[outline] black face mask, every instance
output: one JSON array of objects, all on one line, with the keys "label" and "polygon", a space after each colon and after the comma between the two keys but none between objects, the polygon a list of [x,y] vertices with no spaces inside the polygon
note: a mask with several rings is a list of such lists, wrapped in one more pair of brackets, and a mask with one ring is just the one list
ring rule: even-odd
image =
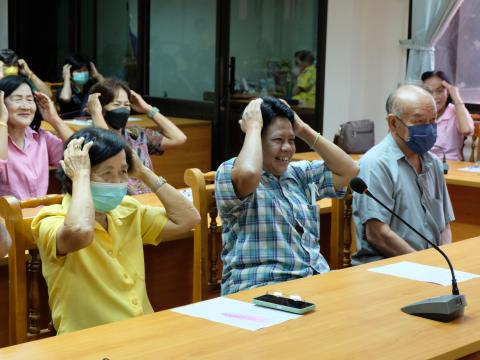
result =
[{"label": "black face mask", "polygon": [[123,129],[126,125],[130,114],[130,110],[125,108],[118,108],[113,110],[107,111],[105,113],[105,120],[109,126],[116,130]]}]

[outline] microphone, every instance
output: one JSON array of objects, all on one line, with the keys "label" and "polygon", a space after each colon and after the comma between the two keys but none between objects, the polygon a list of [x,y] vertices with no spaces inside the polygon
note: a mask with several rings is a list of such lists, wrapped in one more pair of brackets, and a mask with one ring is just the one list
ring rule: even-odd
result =
[{"label": "microphone", "polygon": [[436,244],[429,240],[397,214],[391,210],[370,192],[366,183],[360,177],[356,177],[350,181],[350,188],[354,191],[360,194],[365,194],[374,200],[405,225],[429,244],[443,256],[447,262],[451,273],[452,281],[452,295],[443,296],[431,298],[405,306],[401,310],[409,314],[443,322],[448,322],[464,315],[464,307],[467,305],[465,295],[460,295],[453,267],[448,257]]}]

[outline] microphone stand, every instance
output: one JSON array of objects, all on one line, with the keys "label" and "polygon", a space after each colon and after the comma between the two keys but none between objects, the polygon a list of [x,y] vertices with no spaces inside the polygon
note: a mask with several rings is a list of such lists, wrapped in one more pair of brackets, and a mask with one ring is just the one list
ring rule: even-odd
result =
[{"label": "microphone stand", "polygon": [[378,199],[366,188],[366,189],[362,192],[373,199],[390,213],[398,219],[410,229],[427,242],[443,256],[447,262],[452,276],[452,295],[443,296],[426,299],[406,306],[400,309],[405,313],[437,321],[448,322],[460,317],[464,315],[464,309],[467,304],[465,296],[460,294],[455,276],[453,267],[447,255],[434,243],[429,240],[409,224],[402,218],[391,210]]}]

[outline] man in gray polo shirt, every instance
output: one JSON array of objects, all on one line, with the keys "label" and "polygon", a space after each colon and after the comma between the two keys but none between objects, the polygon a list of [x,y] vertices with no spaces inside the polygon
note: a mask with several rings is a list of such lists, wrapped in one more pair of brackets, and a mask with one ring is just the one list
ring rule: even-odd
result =
[{"label": "man in gray polo shirt", "polygon": [[[428,152],[436,141],[436,106],[433,97],[425,90],[416,86],[409,85],[400,87],[391,94],[387,101],[387,121],[390,132],[382,141],[367,152],[360,160],[360,176],[367,184],[370,192],[430,240],[439,245],[451,243],[451,232],[449,223],[454,220],[453,212],[444,177],[442,164],[439,159]],[[351,260],[354,265],[369,262],[428,248],[428,244],[373,200],[366,195],[354,194],[353,203],[353,213],[356,229],[357,252]]]}]

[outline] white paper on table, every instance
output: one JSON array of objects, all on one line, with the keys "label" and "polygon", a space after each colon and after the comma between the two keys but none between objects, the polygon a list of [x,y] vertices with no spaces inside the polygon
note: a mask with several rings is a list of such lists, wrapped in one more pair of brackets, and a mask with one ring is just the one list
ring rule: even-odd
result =
[{"label": "white paper on table", "polygon": [[77,125],[82,125],[89,126],[92,124],[92,120],[90,119],[75,119],[71,120],[65,120],[64,122],[68,124]]},{"label": "white paper on table", "polygon": [[[450,286],[452,280],[450,270],[447,268],[443,268],[415,263],[406,261],[368,269],[370,271],[419,281],[433,283],[445,286]],[[480,277],[480,275],[460,271],[454,269],[454,271],[457,282],[461,282],[475,278]]]},{"label": "white paper on table", "polygon": [[[83,125],[88,126],[92,125],[92,119],[74,119],[72,120],[65,120],[64,122],[69,124],[76,125]],[[140,121],[143,119],[141,118],[133,117],[129,117],[128,120],[130,122]]]},{"label": "white paper on table", "polygon": [[471,172],[476,173],[480,173],[480,165],[474,165],[470,166],[457,169],[460,171]]},{"label": "white paper on table", "polygon": [[173,311],[182,314],[200,318],[252,331],[271,326],[290,320],[298,318],[303,315],[292,314],[282,311],[257,306],[253,304],[224,297],[218,297],[213,299],[171,309]]}]

